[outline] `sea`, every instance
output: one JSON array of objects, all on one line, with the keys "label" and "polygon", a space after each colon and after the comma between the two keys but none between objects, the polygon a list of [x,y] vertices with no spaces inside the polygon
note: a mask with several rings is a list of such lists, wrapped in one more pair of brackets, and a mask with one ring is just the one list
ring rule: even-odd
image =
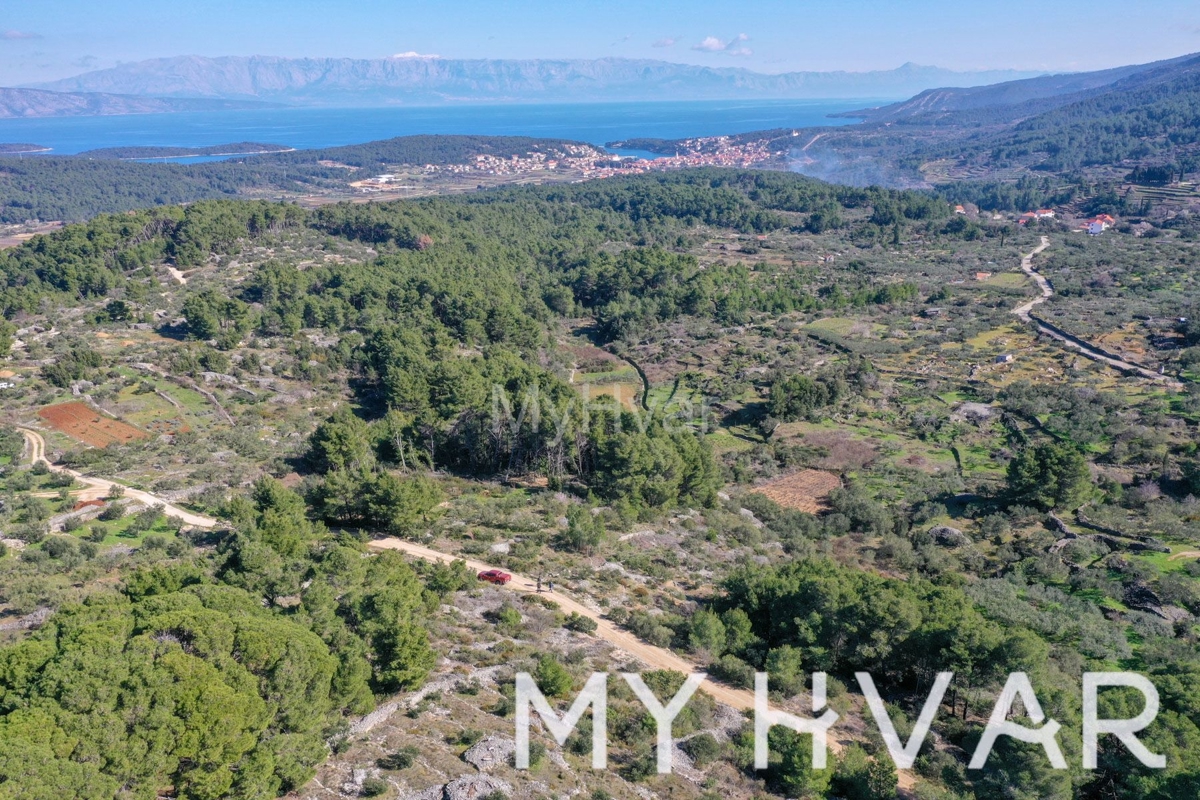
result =
[{"label": "sea", "polygon": [[[50,148],[48,155],[74,154],[93,149],[122,146],[202,147],[243,141],[275,144],[300,149],[345,145],[415,134],[515,135],[569,139],[598,145],[639,137],[672,139],[732,134],[775,128],[850,125],[854,120],[829,118],[831,114],[882,105],[895,99],[859,98],[839,100],[628,102],[574,104],[498,105],[368,108],[286,108],[128,115],[15,119],[0,119],[0,142],[26,142]],[[194,163],[220,157],[195,157],[170,160]],[[621,154],[648,157],[652,154],[622,149]]]}]

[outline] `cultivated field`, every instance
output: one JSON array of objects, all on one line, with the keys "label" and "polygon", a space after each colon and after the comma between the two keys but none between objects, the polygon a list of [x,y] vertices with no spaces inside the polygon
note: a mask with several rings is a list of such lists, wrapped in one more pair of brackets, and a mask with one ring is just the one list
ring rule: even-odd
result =
[{"label": "cultivated field", "polygon": [[832,473],[809,469],[775,480],[753,491],[767,497],[783,507],[816,514],[828,509],[827,499],[832,491],[841,487],[841,480]]},{"label": "cultivated field", "polygon": [[126,443],[148,437],[148,433],[118,420],[109,418],[83,402],[77,401],[45,407],[39,410],[38,415],[54,428],[84,443],[98,447],[103,447],[115,443]]}]

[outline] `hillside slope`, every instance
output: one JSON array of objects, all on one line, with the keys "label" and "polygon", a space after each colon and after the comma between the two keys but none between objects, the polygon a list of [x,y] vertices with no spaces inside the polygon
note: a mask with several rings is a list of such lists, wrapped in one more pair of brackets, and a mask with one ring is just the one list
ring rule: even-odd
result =
[{"label": "hillside slope", "polygon": [[[1055,176],[1112,182],[1140,167],[1162,167],[1177,175],[1195,172],[1200,157],[1200,54],[1160,62],[1073,76],[1052,76],[971,89],[944,89],[923,93],[903,103],[853,114],[864,119],[862,124],[828,128],[767,130],[732,136],[734,142],[786,142],[791,151],[793,169],[816,178],[855,185],[879,184],[903,188],[922,188],[960,181],[1011,181],[1030,176]],[[642,140],[622,145],[664,153],[689,150],[688,141]]]},{"label": "hillside slope", "polygon": [[942,87],[927,90],[905,101],[882,107],[846,113],[838,116],[875,121],[894,121],[929,114],[1019,107],[1027,113],[1031,104],[1040,100],[1039,109],[1045,110],[1072,102],[1085,93],[1096,93],[1134,76],[1160,73],[1185,64],[1196,56],[1191,55],[1169,60],[1092,72],[1049,75],[976,87]]}]

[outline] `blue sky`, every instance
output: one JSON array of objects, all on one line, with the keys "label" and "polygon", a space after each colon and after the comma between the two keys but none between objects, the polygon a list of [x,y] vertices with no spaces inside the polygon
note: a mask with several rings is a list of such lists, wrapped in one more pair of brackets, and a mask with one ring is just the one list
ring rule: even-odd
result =
[{"label": "blue sky", "polygon": [[740,66],[766,72],[818,69],[887,69],[909,61],[958,69],[1000,68],[1082,70],[1147,61],[1200,51],[1200,5],[1194,0],[1091,0],[1087,2],[939,0],[784,0],[760,2],[584,0],[436,0],[420,3],[389,0],[227,0],[180,2],[157,0],[4,0],[0,5],[0,86],[59,78],[125,61],[184,54],[381,57],[408,52],[467,58],[524,58],[605,57],[652,58],[714,66]]}]

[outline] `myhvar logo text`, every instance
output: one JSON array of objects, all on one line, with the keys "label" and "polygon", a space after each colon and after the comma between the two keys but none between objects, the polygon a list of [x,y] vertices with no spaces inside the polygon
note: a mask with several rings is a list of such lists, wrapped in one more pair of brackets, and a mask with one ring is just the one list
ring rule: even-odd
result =
[{"label": "myhvar logo text", "polygon": [[[1153,684],[1141,674],[1125,672],[1091,672],[1083,674],[1082,764],[1085,769],[1096,769],[1099,736],[1113,735],[1146,767],[1165,768],[1165,756],[1152,753],[1134,735],[1152,723],[1159,710],[1159,695]],[[536,710],[548,731],[563,746],[588,708],[592,710],[592,768],[603,769],[607,767],[607,673],[593,673],[570,708],[561,716],[553,710],[528,672],[516,674],[516,768],[529,769],[531,709]],[[983,769],[1000,735],[1041,746],[1054,769],[1068,768],[1057,739],[1061,724],[1046,717],[1026,673],[1012,673],[1007,679],[967,768]],[[826,705],[826,673],[812,674],[812,704],[815,717],[800,717],[769,706],[767,673],[756,673],[754,711],[755,769],[768,768],[768,731],[777,724],[812,736],[812,768],[825,769],[827,761],[828,732],[840,716]],[[856,673],[857,680],[895,766],[903,770],[912,768],[954,673],[939,673],[907,743],[902,743],[870,673]],[[621,674],[657,724],[657,772],[670,774],[672,766],[672,723],[705,679],[705,674],[691,674],[667,705],[663,705],[637,673]],[[1129,687],[1143,694],[1146,703],[1141,713],[1130,719],[1101,719],[1098,715],[1098,691],[1105,687]],[[1037,727],[1027,727],[1009,719],[1019,698],[1025,714]]]}]

